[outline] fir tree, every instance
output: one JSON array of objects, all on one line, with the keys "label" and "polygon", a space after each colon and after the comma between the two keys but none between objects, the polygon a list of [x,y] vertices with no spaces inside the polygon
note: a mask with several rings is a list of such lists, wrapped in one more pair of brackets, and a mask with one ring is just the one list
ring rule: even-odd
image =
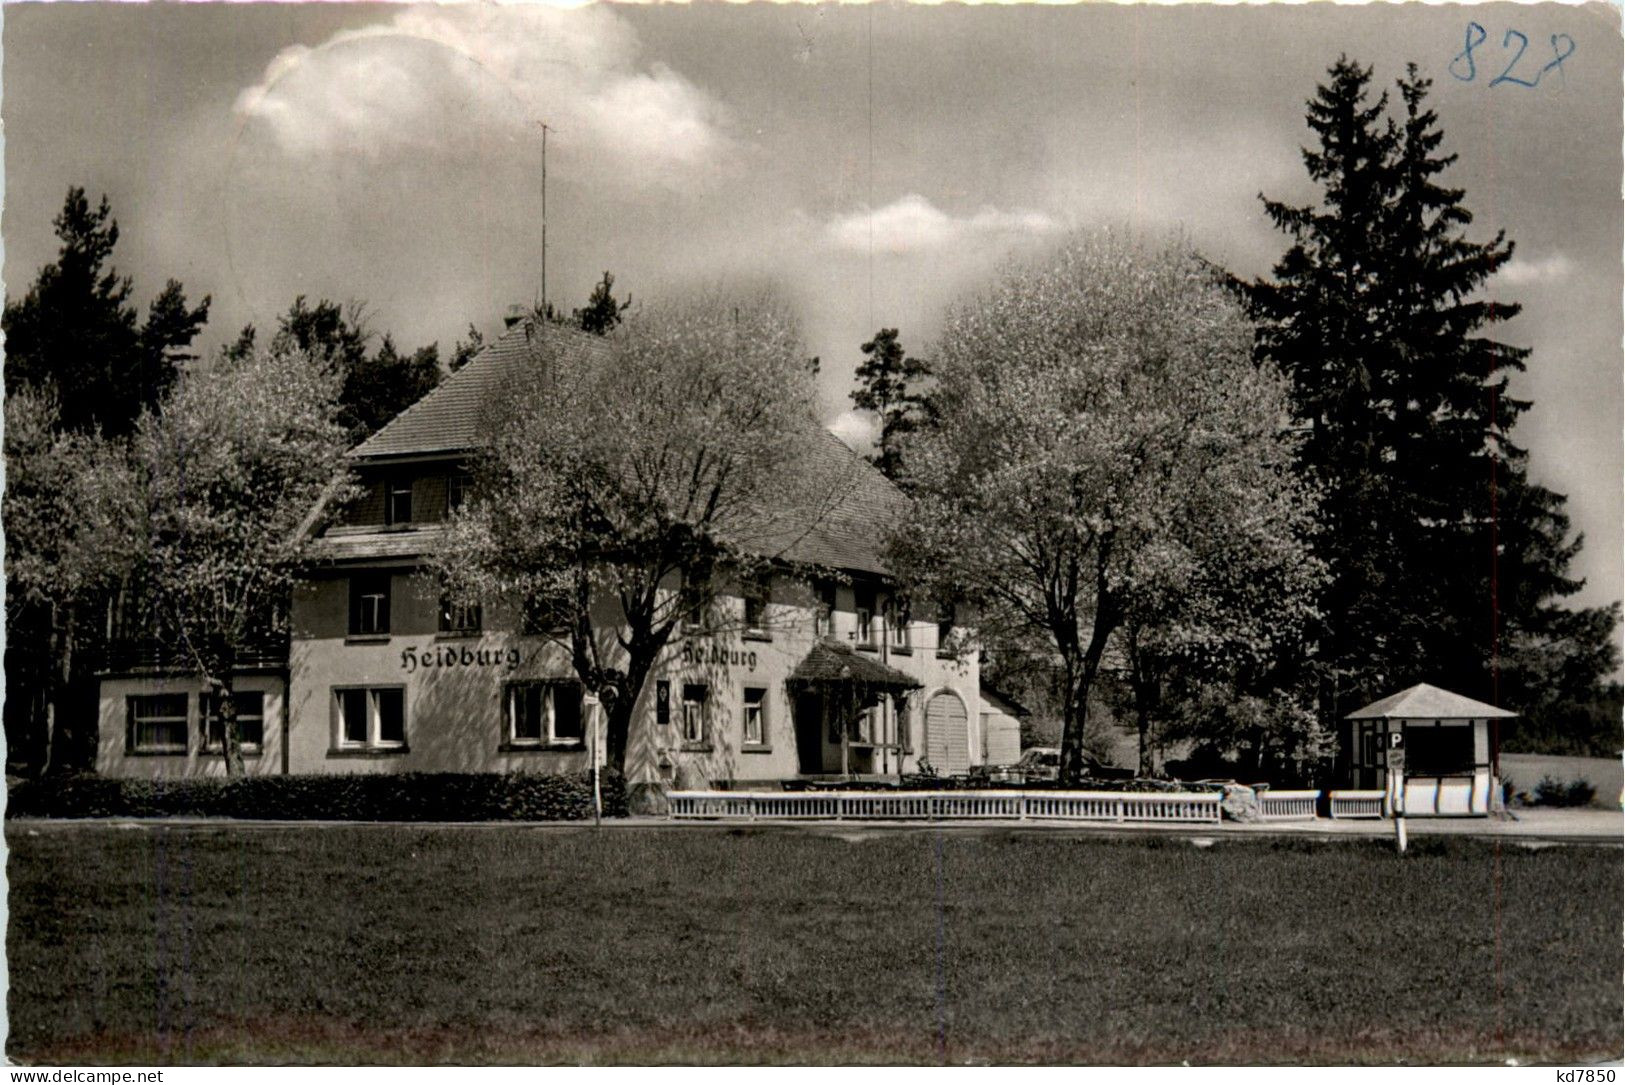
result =
[{"label": "fir tree", "polygon": [[622,315],[632,302],[630,295],[623,301],[616,299],[612,292],[614,281],[613,275],[606,269],[601,280],[595,286],[585,307],[574,310],[573,315],[582,330],[592,334],[606,335],[622,322]]},{"label": "fir tree", "polygon": [[[1426,100],[1430,85],[1412,65],[1398,84],[1400,117],[1391,119],[1387,94],[1372,95],[1371,70],[1341,57],[1308,105],[1307,122],[1318,144],[1302,153],[1308,173],[1323,190],[1319,205],[1299,207],[1265,199],[1266,212],[1293,243],[1267,280],[1249,287],[1261,355],[1280,364],[1293,380],[1295,408],[1305,432],[1300,465],[1324,490],[1322,552],[1333,574],[1322,599],[1317,658],[1323,678],[1323,711],[1336,714],[1350,702],[1424,679],[1485,699],[1498,699],[1497,675],[1508,647],[1589,634],[1602,623],[1557,605],[1580,587],[1567,572],[1579,543],[1568,543],[1562,496],[1534,487],[1510,431],[1528,404],[1508,393],[1509,374],[1523,369],[1529,351],[1491,339],[1488,331],[1519,311],[1484,297],[1484,287],[1514,252],[1504,233],[1476,242],[1465,233],[1474,220],[1461,190],[1442,183],[1456,156],[1440,152],[1445,136]],[[1611,656],[1611,646],[1572,644],[1568,649],[1593,662]]]},{"label": "fir tree", "polygon": [[921,359],[908,356],[899,342],[897,328],[879,330],[874,338],[860,346],[867,359],[854,372],[859,386],[851,392],[852,403],[860,409],[874,412],[878,417],[880,428],[875,451],[868,459],[893,482],[903,480],[903,445],[909,435],[919,429],[930,417],[930,399],[921,389],[921,383],[932,375],[929,365]]}]

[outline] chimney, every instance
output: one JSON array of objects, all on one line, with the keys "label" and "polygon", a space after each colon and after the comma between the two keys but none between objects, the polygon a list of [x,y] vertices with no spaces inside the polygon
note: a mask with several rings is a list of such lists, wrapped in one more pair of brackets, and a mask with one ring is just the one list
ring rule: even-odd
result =
[{"label": "chimney", "polygon": [[504,329],[510,329],[526,317],[526,306],[516,303],[508,306],[504,318]]}]

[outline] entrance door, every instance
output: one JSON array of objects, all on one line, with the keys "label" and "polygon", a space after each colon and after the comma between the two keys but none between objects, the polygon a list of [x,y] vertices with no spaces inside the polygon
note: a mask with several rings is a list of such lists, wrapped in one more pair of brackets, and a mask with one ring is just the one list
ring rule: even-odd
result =
[{"label": "entrance door", "polygon": [[926,721],[928,734],[927,745],[927,759],[940,775],[964,775],[969,769],[968,720],[964,705],[957,696],[944,692],[932,697],[927,706]]},{"label": "entrance door", "polygon": [[806,775],[823,773],[823,704],[821,695],[814,692],[804,692],[796,695],[794,709],[794,726],[800,773]]}]

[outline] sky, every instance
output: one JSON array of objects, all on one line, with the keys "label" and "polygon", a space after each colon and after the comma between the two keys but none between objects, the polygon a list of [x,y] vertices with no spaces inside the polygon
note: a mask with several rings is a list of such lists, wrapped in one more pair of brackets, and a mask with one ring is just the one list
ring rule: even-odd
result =
[{"label": "sky", "polygon": [[1301,162],[1304,104],[1339,54],[1349,54],[1389,87],[1411,61],[1435,81],[1432,96],[1478,241],[1504,229],[1518,250],[1487,293],[1525,308],[1499,335],[1534,352],[1514,391],[1535,403],[1515,430],[1537,480],[1567,494],[1576,528],[1585,532],[1583,605],[1622,598],[1622,517],[1621,38],[1618,12],[1606,5],[967,6],[597,6],[569,11],[530,5],[237,4],[10,4],[3,7],[4,280],[12,297],[56,254],[51,222],[71,184],[108,196],[122,231],[115,259],[144,305],[171,276],[214,302],[203,346],[228,342],[246,322],[270,329],[295,296],[365,302],[373,327],[408,349],[438,340],[445,355],[471,323],[491,335],[509,304],[533,302],[543,290],[543,123],[547,124],[546,296],[563,309],[580,304],[604,269],[636,300],[696,285],[772,281],[801,311],[809,352],[822,358],[822,417],[854,443],[868,432],[846,399],[862,341],[895,326],[908,350],[929,357],[946,308],[973,296],[1007,260],[1033,258],[1073,230],[1112,226],[1185,235],[1210,258],[1244,276],[1265,275],[1286,244],[1263,215],[1259,195],[1307,203],[1315,196]]}]

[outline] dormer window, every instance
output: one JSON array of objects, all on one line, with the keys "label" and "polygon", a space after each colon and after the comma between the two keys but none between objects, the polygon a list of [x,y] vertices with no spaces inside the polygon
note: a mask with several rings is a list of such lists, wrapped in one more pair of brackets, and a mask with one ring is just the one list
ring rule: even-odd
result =
[{"label": "dormer window", "polygon": [[386,524],[391,525],[406,524],[412,522],[412,483],[409,479],[392,479],[387,483],[385,508]]},{"label": "dormer window", "polygon": [[465,473],[453,473],[446,478],[447,511],[448,515],[454,512],[463,506],[466,500],[470,482],[469,476]]}]

